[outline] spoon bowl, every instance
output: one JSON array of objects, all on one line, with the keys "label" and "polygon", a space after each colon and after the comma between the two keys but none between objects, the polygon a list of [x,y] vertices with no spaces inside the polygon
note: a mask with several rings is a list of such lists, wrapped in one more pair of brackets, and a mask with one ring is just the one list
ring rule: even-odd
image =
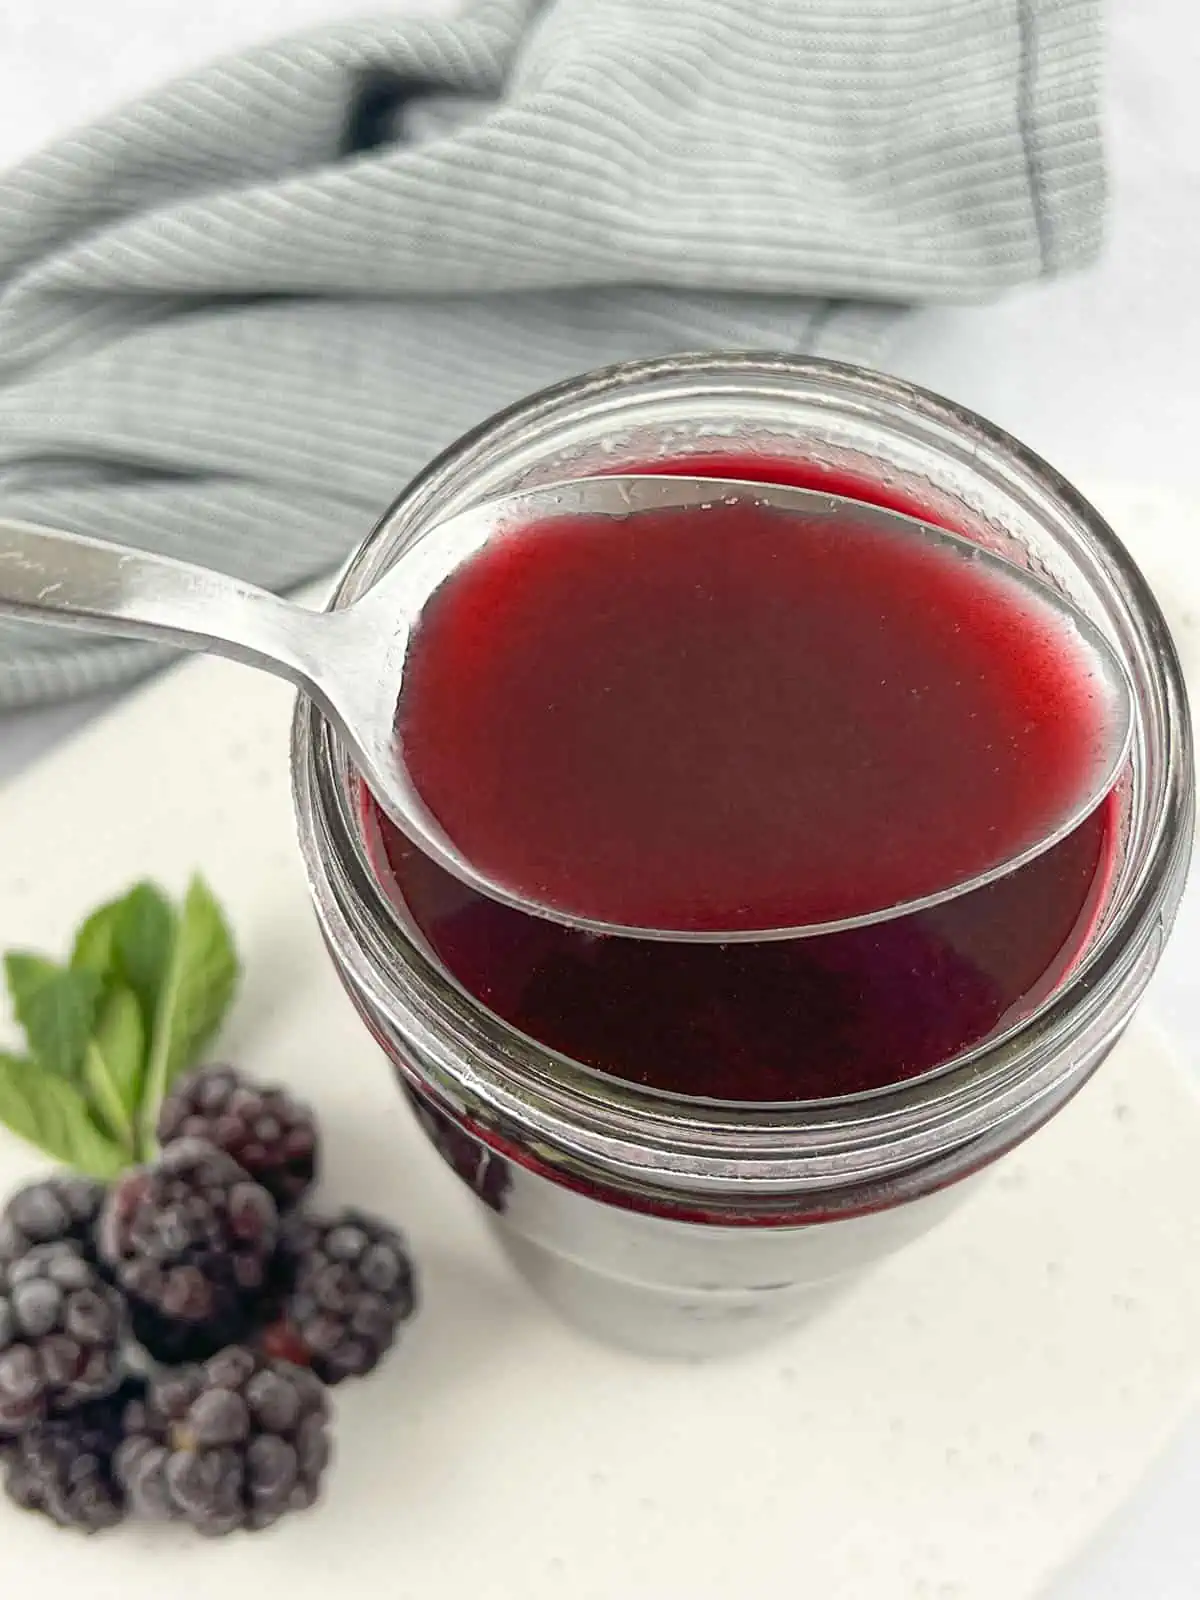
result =
[{"label": "spoon bowl", "polygon": [[[913,913],[965,894],[1016,870],[1071,833],[1112,787],[1129,753],[1133,724],[1132,691],[1118,657],[1096,625],[1047,583],[969,539],[898,512],[809,490],[739,481],[642,474],[597,476],[547,485],[477,505],[428,530],[353,606],[318,613],[206,568],[32,524],[0,521],[0,613],[221,654],[286,678],[314,700],[333,723],[377,802],[415,845],[456,878],[504,905],[594,934],[722,943],[817,936]],[[395,728],[413,641],[430,598],[485,546],[552,518],[626,519],[670,508],[705,511],[742,506],[768,507],[804,523],[836,529],[841,522],[886,538],[916,540],[983,570],[993,582],[1008,586],[1028,611],[1071,632],[1099,702],[1099,738],[1070,805],[1036,839],[979,872],[923,896],[840,919],[788,927],[686,930],[628,926],[589,916],[584,909],[547,905],[478,869],[451,839],[425,804],[405,764]]]}]

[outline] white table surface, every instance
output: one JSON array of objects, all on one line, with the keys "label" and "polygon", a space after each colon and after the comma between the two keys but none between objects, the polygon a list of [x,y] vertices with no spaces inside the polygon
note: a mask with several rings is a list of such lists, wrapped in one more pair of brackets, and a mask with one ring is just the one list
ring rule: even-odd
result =
[{"label": "white table surface", "polygon": [[[899,373],[955,397],[1012,430],[1084,487],[1114,479],[1162,486],[1200,502],[1200,107],[1194,74],[1200,61],[1200,8],[1191,0],[1111,0],[1107,106],[1113,190],[1109,242],[1104,261],[1088,275],[1015,294],[994,308],[923,312],[911,320],[888,364]],[[5,165],[86,118],[215,53],[333,17],[370,11],[364,0],[33,0],[6,0],[0,12],[0,165]],[[1127,1509],[1068,1577],[1054,1587],[1054,1600],[1195,1600],[1200,1593],[1200,1417],[1197,1413]],[[1200,996],[1193,976],[1200,961],[1200,898],[1192,894],[1149,1001],[1200,1074]],[[0,720],[0,780],[12,775],[103,707],[96,703]],[[443,0],[430,0],[422,9],[450,10]],[[415,9],[414,0],[399,0],[389,10]]]}]

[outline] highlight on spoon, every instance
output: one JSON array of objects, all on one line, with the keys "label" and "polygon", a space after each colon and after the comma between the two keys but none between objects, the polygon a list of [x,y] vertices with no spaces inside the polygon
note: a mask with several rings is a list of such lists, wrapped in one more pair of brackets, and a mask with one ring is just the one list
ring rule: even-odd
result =
[{"label": "highlight on spoon", "polygon": [[1131,693],[1117,657],[1090,619],[1032,574],[960,535],[856,501],[770,485],[647,474],[555,484],[469,511],[429,531],[372,594],[402,596],[410,619],[388,681],[407,817],[381,792],[380,803],[442,865],[506,905],[599,933],[718,942],[811,936],[889,919],[945,901],[1015,870],[1072,832],[1112,787],[1127,756],[1132,726]]}]

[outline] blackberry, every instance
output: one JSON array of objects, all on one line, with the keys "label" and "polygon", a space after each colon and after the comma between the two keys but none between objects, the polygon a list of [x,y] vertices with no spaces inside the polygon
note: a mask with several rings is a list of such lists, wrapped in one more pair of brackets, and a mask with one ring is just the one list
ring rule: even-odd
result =
[{"label": "blackberry", "polygon": [[121,1300],[71,1242],[36,1245],[14,1261],[0,1265],[0,1434],[18,1434],[39,1420],[112,1392],[120,1384],[124,1320]]},{"label": "blackberry", "polygon": [[35,1245],[69,1241],[76,1243],[87,1257],[92,1258],[94,1226],[107,1191],[101,1182],[76,1174],[62,1173],[20,1189],[9,1201],[0,1215],[0,1262],[15,1260]]},{"label": "blackberry", "polygon": [[42,1514],[60,1526],[90,1533],[114,1527],[126,1516],[126,1495],[113,1474],[113,1456],[123,1437],[123,1418],[127,1405],[140,1393],[140,1385],[130,1381],[114,1394],[86,1404],[68,1415],[37,1422],[13,1442],[7,1456],[6,1490],[10,1499],[21,1508]]},{"label": "blackberry", "polygon": [[240,1337],[249,1325],[253,1300],[266,1289],[277,1239],[278,1221],[274,1199],[227,1154],[202,1140],[188,1139],[167,1146],[155,1165],[129,1171],[113,1184],[97,1230],[100,1252],[128,1300],[135,1334],[152,1356],[165,1361],[201,1359]]},{"label": "blackberry", "polygon": [[230,1067],[211,1067],[195,1073],[180,1082],[161,1106],[157,1138],[163,1146],[181,1138],[201,1138],[227,1152],[247,1173],[271,1193],[282,1211],[295,1205],[311,1187],[316,1177],[318,1157],[317,1123],[310,1109],[281,1089],[258,1086],[242,1078]]},{"label": "blackberry", "polygon": [[296,1216],[285,1221],[280,1256],[288,1282],[277,1319],[265,1332],[262,1345],[273,1356],[310,1367],[324,1383],[332,1384],[373,1371],[393,1344],[399,1326],[412,1315],[416,1305],[414,1274],[403,1237],[389,1226],[358,1211],[348,1209],[328,1218]]},{"label": "blackberry", "polygon": [[318,1380],[310,1373],[233,1346],[199,1366],[181,1368],[151,1379],[145,1398],[126,1407],[123,1440],[115,1455],[114,1469],[135,1513],[158,1520],[184,1521],[209,1536],[265,1528],[289,1512],[313,1505],[330,1455],[328,1401]]}]

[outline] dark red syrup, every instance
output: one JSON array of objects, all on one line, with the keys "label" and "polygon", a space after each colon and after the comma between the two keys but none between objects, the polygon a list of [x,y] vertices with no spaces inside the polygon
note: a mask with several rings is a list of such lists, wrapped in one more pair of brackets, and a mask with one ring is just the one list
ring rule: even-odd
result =
[{"label": "dark red syrup", "polygon": [[[732,512],[654,512],[619,529],[567,520],[491,547],[443,587],[429,609],[415,649],[398,722],[418,788],[451,837],[500,880],[615,921],[663,927],[758,927],[841,917],[938,890],[1034,838],[1076,785],[1097,731],[1094,706],[1071,648],[969,565],[869,537],[794,540],[779,518],[746,507]],[[1103,899],[1116,832],[1111,798],[1061,843],[1003,880],[924,912],[818,938],[722,946],[596,938],[506,909],[470,891],[415,851],[366,798],[366,838],[383,880],[453,977],[506,1021],[546,1045],[607,1073],[689,1095],[750,1101],[822,1098],[883,1086],[934,1068],[1023,1016],[1060,982],[1083,948]],[[792,483],[931,516],[882,487],[798,463],[703,456],[652,469]]]}]

